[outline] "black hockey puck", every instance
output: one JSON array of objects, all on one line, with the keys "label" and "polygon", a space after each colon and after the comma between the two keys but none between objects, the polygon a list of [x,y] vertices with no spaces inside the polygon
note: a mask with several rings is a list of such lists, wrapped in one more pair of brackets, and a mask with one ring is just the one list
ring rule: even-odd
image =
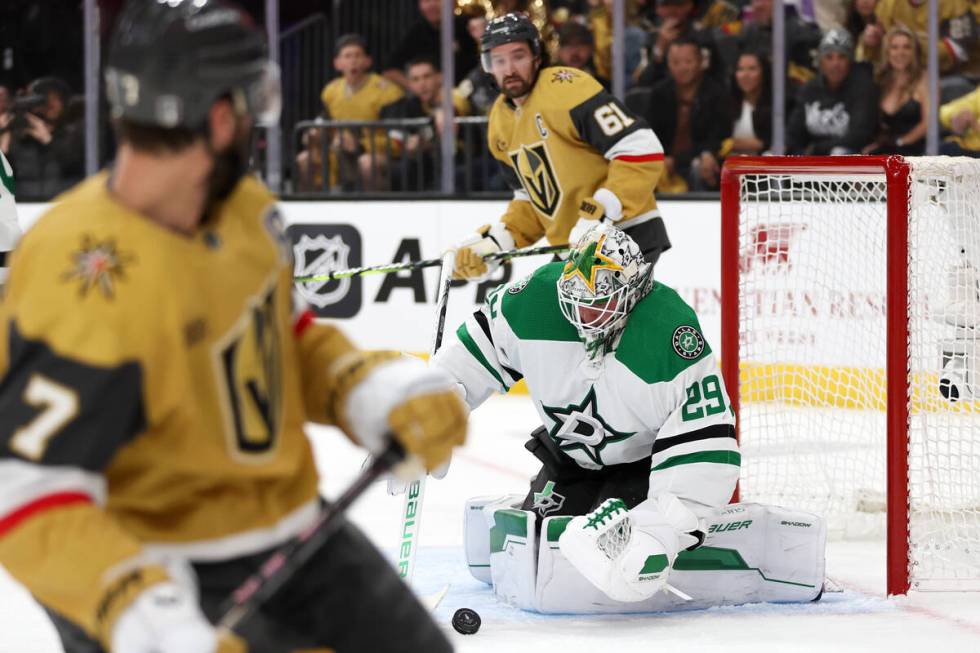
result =
[{"label": "black hockey puck", "polygon": [[461,634],[468,635],[476,633],[479,629],[481,625],[481,619],[477,612],[468,608],[460,608],[454,614],[452,618],[452,624],[455,630]]}]

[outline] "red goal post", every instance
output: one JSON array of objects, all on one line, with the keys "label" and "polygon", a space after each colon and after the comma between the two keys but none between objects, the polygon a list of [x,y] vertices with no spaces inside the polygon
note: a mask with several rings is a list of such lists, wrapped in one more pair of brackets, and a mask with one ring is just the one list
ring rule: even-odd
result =
[{"label": "red goal post", "polygon": [[721,182],[722,236],[722,369],[736,414],[743,453],[740,500],[778,503],[827,515],[829,530],[846,537],[880,528],[887,538],[887,593],[904,594],[910,589],[980,589],[980,369],[976,370],[978,402],[972,399],[976,338],[961,320],[980,319],[980,301],[969,261],[980,260],[980,162],[942,157],[905,158],[894,156],[799,157],[731,157],[724,166]]}]

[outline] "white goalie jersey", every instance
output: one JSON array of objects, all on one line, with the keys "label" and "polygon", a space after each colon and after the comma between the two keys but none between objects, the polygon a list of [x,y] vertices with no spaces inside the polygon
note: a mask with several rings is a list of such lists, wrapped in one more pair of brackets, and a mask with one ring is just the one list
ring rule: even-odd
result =
[{"label": "white goalie jersey", "polygon": [[734,417],[722,377],[693,310],[670,288],[658,283],[634,308],[617,345],[596,364],[589,361],[584,343],[559,309],[556,285],[563,263],[551,263],[540,268],[530,276],[497,288],[434,358],[432,362],[452,374],[461,385],[470,408],[476,408],[494,392],[504,392],[523,377],[539,415],[558,447],[583,468],[590,469],[637,461],[652,455],[649,496],[672,494],[692,507],[721,507],[729,501],[739,474],[740,456],[734,430]]},{"label": "white goalie jersey", "polygon": [[21,234],[15,206],[13,172],[6,158],[0,152],[0,285],[6,278],[7,257],[14,248]]}]

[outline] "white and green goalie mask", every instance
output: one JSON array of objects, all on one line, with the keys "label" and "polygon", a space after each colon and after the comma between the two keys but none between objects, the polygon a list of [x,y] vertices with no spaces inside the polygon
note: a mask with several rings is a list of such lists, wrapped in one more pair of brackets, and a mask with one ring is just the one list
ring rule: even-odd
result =
[{"label": "white and green goalie mask", "polygon": [[609,223],[598,223],[583,235],[571,251],[557,282],[559,304],[564,317],[574,326],[587,345],[607,340],[622,330],[633,307],[648,292],[652,278],[652,265],[645,260],[639,247],[628,235]]}]

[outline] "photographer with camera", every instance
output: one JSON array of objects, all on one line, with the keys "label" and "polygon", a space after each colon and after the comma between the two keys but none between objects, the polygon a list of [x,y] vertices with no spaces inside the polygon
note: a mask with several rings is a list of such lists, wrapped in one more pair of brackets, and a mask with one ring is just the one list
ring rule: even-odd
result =
[{"label": "photographer with camera", "polygon": [[26,95],[16,97],[11,104],[11,110],[0,115],[0,150],[6,154],[12,166],[17,172],[19,195],[31,199],[49,199],[79,181],[83,174],[84,133],[76,111],[70,111],[71,90],[64,81],[53,77],[43,77],[31,83]]}]

